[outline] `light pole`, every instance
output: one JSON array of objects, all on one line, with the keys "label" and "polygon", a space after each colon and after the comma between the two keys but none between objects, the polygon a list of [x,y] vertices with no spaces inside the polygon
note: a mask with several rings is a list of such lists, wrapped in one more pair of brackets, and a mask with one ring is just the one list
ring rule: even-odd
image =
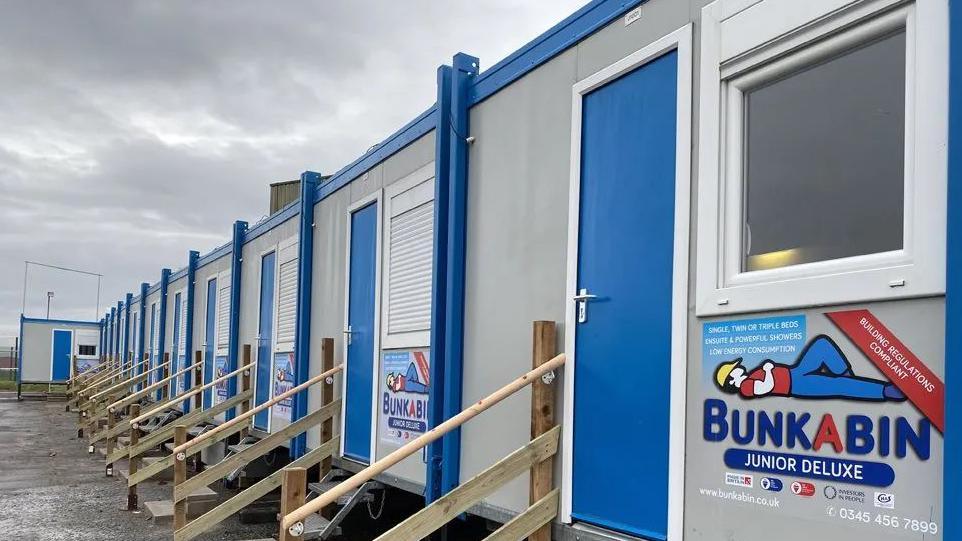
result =
[{"label": "light pole", "polygon": [[48,291],[47,294],[47,315],[46,317],[49,321],[50,317],[50,307],[51,301],[54,296],[54,292],[52,291]]}]

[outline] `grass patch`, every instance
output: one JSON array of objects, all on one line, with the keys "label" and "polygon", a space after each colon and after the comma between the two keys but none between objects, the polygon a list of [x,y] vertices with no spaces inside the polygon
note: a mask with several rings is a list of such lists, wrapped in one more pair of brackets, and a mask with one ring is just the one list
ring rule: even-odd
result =
[{"label": "grass patch", "polygon": [[[48,385],[46,384],[24,384],[22,387],[21,392],[27,393],[46,392],[50,391],[57,392],[63,392],[65,389],[65,385],[61,384]],[[5,380],[0,382],[0,391],[17,391],[17,381]]]}]

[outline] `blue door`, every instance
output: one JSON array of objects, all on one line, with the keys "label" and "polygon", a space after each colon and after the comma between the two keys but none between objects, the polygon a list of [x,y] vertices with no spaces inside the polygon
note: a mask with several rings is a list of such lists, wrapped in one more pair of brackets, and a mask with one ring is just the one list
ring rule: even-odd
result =
[{"label": "blue door", "polygon": [[72,353],[72,331],[68,330],[53,330],[53,337],[51,367],[51,381],[65,381],[69,379],[71,375]]},{"label": "blue door", "polygon": [[374,315],[376,272],[377,227],[378,213],[377,202],[354,212],[351,216],[348,321],[349,328],[347,354],[346,399],[344,456],[369,464],[371,442],[373,365],[374,355]]},{"label": "blue door", "polygon": [[[259,405],[268,401],[271,396],[272,354],[272,340],[274,313],[274,290],[276,253],[272,252],[262,257],[261,276],[260,305],[257,346],[257,359],[255,389],[255,405]],[[269,408],[254,415],[254,428],[265,431],[269,430],[270,413]]]},{"label": "blue door", "polygon": [[[574,400],[572,514],[578,520],[645,538],[666,540],[668,502],[670,353],[675,190],[677,53],[671,52],[587,94],[583,97],[581,187],[577,280],[578,293],[597,296],[584,303],[585,312],[576,325]],[[610,475],[619,472],[617,481]]]},{"label": "blue door", "polygon": [[[181,307],[181,294],[176,292],[174,302],[173,326],[172,339],[172,345],[170,349],[171,366],[169,370],[171,375],[186,367],[186,364],[181,364],[182,359],[179,354],[180,325]],[[184,375],[174,378],[170,383],[169,392],[168,396],[173,397],[177,396],[181,391]],[[182,405],[177,406],[182,409]]]},{"label": "blue door", "polygon": [[[208,283],[206,306],[205,333],[204,352],[204,384],[210,383],[213,379],[214,368],[213,364],[214,358],[214,345],[217,280],[212,278]],[[206,409],[211,407],[212,403],[212,390],[209,388],[204,390],[203,407]]]}]

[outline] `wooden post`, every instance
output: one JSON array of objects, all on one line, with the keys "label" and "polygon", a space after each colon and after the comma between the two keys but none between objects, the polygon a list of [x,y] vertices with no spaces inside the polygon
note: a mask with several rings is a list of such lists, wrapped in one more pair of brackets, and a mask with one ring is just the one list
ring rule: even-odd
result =
[{"label": "wooden post", "polygon": [[[194,370],[193,381],[193,389],[197,390],[204,385],[203,376],[203,365],[199,364],[203,359],[202,351],[196,350],[194,357],[196,366]],[[203,471],[203,464],[200,453],[193,455],[192,462],[192,468],[195,474]],[[203,392],[198,392],[193,397],[193,410],[203,410]]]},{"label": "wooden post", "polygon": [[[175,487],[187,481],[187,466],[185,454],[181,453],[174,457],[174,485]],[[187,498],[174,502],[174,525],[173,527],[175,531],[187,525]],[[181,445],[187,441],[187,427],[184,425],[179,425],[175,427],[174,438],[175,447]]]},{"label": "wooden post", "polygon": [[[555,427],[555,385],[545,382],[545,378],[540,378],[532,383],[531,424],[531,439],[533,440]],[[556,355],[556,330],[555,323],[550,321],[535,321],[533,331],[533,368],[537,368],[548,361]],[[553,488],[553,456],[533,466],[530,471],[529,504],[535,504],[550,493]],[[528,536],[528,541],[551,541],[551,525],[549,522]]]},{"label": "wooden post", "polygon": [[[324,338],[322,341],[322,373],[332,369],[334,366],[334,353],[335,343],[333,338]],[[331,377],[331,383],[324,382],[321,386],[321,401],[322,407],[334,402],[334,379]],[[333,419],[328,419],[321,424],[320,444],[330,441],[333,437]],[[323,460],[320,465],[320,478],[323,479],[330,471],[332,467],[332,458],[328,457]],[[333,506],[327,506],[321,513],[326,519],[332,519],[336,511]]]},{"label": "wooden post", "polygon": [[[239,392],[243,393],[244,392],[251,388],[251,370],[246,370],[242,373],[241,382],[241,388]],[[252,349],[250,344],[244,344],[243,349],[243,361],[242,366],[250,366]],[[241,413],[245,413],[252,408],[252,404],[250,398],[241,403]],[[249,428],[244,428],[240,433],[239,438],[242,440],[249,435]]]},{"label": "wooden post", "polygon": [[[138,509],[138,503],[137,484],[128,486],[127,505],[127,511],[134,511]],[[129,477],[134,475],[139,467],[140,459],[139,455],[129,459],[128,472]],[[130,440],[129,445],[131,449],[138,444],[139,440],[140,430],[135,428],[131,428],[130,433]],[[130,406],[130,416],[135,417],[140,414],[140,405],[135,403]]]},{"label": "wooden post", "polygon": [[[106,414],[107,414],[107,426],[108,434],[112,434],[114,426],[115,428],[116,416],[108,407]],[[113,453],[116,440],[116,436],[110,435],[106,441],[106,449],[105,456],[109,457]],[[108,457],[105,467],[105,477],[113,477],[113,466]]]},{"label": "wooden post", "polygon": [[[203,385],[203,365],[201,364],[196,366],[194,373],[194,385],[195,389]],[[202,397],[204,393],[203,392],[195,394],[194,398],[194,409],[203,409],[203,404]],[[197,350],[195,353],[195,364],[200,363],[203,359],[201,350]]]},{"label": "wooden post", "polygon": [[[294,467],[283,470],[280,516],[282,517],[290,513],[294,510],[304,505],[306,496],[307,469],[300,467]],[[301,530],[300,535],[292,535],[289,529],[285,529],[281,527],[277,541],[299,541],[303,539]]]},{"label": "wooden post", "polygon": [[[160,379],[158,381],[164,380],[169,377],[170,372],[169,370],[170,366],[169,364],[170,356],[170,352],[165,352],[163,361],[164,363],[163,368]],[[166,384],[161,389],[161,397],[162,401],[167,401],[169,398],[169,394],[170,384]]]}]

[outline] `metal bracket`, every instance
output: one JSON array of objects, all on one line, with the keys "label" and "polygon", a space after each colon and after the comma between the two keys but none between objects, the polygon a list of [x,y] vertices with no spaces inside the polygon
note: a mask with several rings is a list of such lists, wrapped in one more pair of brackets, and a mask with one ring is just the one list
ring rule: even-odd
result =
[{"label": "metal bracket", "polygon": [[291,535],[295,537],[299,537],[303,535],[304,531],[304,523],[301,521],[290,526],[288,530]]},{"label": "metal bracket", "polygon": [[551,370],[542,375],[541,378],[542,382],[546,385],[551,385],[555,379],[556,375],[554,370]]}]

